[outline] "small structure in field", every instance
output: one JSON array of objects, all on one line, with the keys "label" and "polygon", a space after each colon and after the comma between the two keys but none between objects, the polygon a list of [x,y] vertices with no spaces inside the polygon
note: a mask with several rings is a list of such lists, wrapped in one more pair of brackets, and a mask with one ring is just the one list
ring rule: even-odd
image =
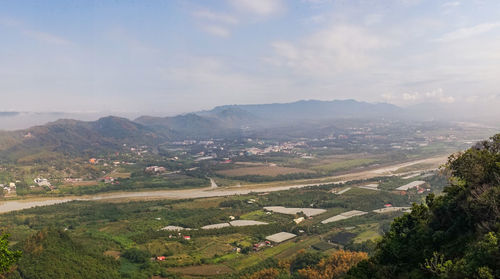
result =
[{"label": "small structure in field", "polygon": [[172,231],[178,231],[187,230],[191,230],[190,228],[186,228],[178,226],[174,226],[171,225],[164,227],[159,230]]},{"label": "small structure in field", "polygon": [[148,166],[150,167],[146,167],[145,170],[146,173],[150,173],[154,174],[157,173],[161,173],[166,172],[166,168],[165,167],[157,166]]},{"label": "small structure in field", "polygon": [[409,174],[407,175],[402,177],[402,179],[408,179],[416,177],[420,175],[420,172],[418,172],[416,173]]},{"label": "small structure in field", "polygon": [[264,207],[265,210],[279,213],[286,214],[294,215],[301,212],[305,214],[308,217],[314,216],[326,212],[326,210],[325,209],[313,208],[288,208],[281,206],[267,206],[269,207]]},{"label": "small structure in field", "polygon": [[357,210],[353,210],[351,211],[345,212],[340,214],[321,221],[322,224],[325,224],[342,220],[348,219],[356,216],[360,216],[369,213],[367,212]]},{"label": "small structure in field", "polygon": [[230,224],[230,225],[235,227],[246,226],[262,225],[266,225],[269,223],[257,221],[251,220],[235,220],[228,223]]},{"label": "small structure in field", "polygon": [[411,207],[394,207],[390,206],[392,207],[386,207],[379,209],[373,210],[373,212],[378,213],[386,213],[402,211],[403,212],[409,212],[410,208]]},{"label": "small structure in field", "polygon": [[352,189],[351,187],[348,187],[344,189],[339,190],[341,189],[335,189],[330,192],[334,193],[338,195],[341,195],[348,191]]},{"label": "small structure in field", "polygon": [[293,220],[296,224],[298,224],[305,220],[304,217],[300,217]]},{"label": "small structure in field", "polygon": [[230,227],[231,225],[228,223],[217,223],[219,224],[215,224],[207,225],[200,228],[202,229],[217,229],[226,227]]},{"label": "small structure in field", "polygon": [[362,185],[357,187],[360,188],[365,189],[378,191],[379,190],[378,188],[378,184],[372,183],[373,184]]},{"label": "small structure in field", "polygon": [[417,188],[427,183],[425,181],[421,181],[417,180],[404,185],[397,188],[395,189],[401,191],[406,191],[413,188]]},{"label": "small structure in field", "polygon": [[273,242],[277,243],[281,243],[282,242],[293,238],[297,236],[296,235],[291,233],[285,232],[282,232],[267,236],[266,239]]},{"label": "small structure in field", "polygon": [[216,229],[233,226],[236,227],[249,226],[262,225],[266,225],[269,223],[251,220],[235,220],[228,223],[222,223],[207,225],[200,228],[203,229]]},{"label": "small structure in field", "polygon": [[43,186],[50,187],[51,185],[51,184],[47,179],[43,178],[37,178],[35,179],[34,180],[34,181],[38,186],[43,187]]}]

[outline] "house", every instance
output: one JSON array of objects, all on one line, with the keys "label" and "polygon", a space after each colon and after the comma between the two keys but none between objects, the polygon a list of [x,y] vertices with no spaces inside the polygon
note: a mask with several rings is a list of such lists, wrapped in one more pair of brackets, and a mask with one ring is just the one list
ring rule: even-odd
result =
[{"label": "house", "polygon": [[266,244],[265,242],[260,242],[253,245],[253,249],[254,251],[258,251],[267,245]]},{"label": "house", "polygon": [[103,179],[105,183],[110,183],[114,181],[115,179],[113,177],[105,176],[107,177],[103,177],[105,178]]},{"label": "house", "polygon": [[165,167],[157,166],[151,166],[146,168],[145,167],[145,172],[150,173],[162,173],[166,171],[166,168]]},{"label": "house", "polygon": [[292,220],[297,224],[302,223],[300,222],[304,221],[304,217],[300,217]]},{"label": "house", "polygon": [[388,203],[384,205],[385,208],[392,207],[392,206],[393,205]]},{"label": "house", "polygon": [[42,178],[38,178],[34,179],[34,182],[39,186],[45,186],[49,187],[51,186],[50,182],[46,179]]},{"label": "house", "polygon": [[158,256],[157,255],[156,260],[161,261],[167,260],[166,259],[166,257],[164,256]]},{"label": "house", "polygon": [[183,236],[183,239],[186,240],[191,240],[191,237],[189,236]]}]

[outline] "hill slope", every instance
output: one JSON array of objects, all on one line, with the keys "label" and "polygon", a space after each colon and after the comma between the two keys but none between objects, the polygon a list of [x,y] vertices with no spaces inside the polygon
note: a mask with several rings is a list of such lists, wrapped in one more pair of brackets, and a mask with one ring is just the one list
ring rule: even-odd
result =
[{"label": "hill slope", "polygon": [[413,206],[412,212],[396,219],[387,233],[379,244],[374,257],[360,264],[350,271],[350,278],[500,278],[500,133],[486,141],[482,142],[462,154],[451,156],[447,168],[452,177],[450,186],[445,189],[445,194],[437,197],[431,194],[427,198],[425,204]]},{"label": "hill slope", "polygon": [[9,132],[3,132],[0,136],[0,154],[5,157],[13,160],[17,160],[27,156],[34,157],[50,154],[74,155],[89,154],[99,152],[113,152],[120,149],[123,144],[153,144],[159,142],[163,137],[150,128],[123,118],[109,116],[102,118],[96,121],[88,122],[73,120],[59,120],[42,126],[38,126],[24,130]]}]

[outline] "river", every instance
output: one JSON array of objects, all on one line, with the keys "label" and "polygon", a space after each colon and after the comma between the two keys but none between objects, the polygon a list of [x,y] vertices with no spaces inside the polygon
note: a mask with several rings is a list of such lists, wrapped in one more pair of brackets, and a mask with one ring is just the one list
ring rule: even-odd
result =
[{"label": "river", "polygon": [[[387,166],[370,170],[360,171],[342,175],[318,179],[313,183],[307,183],[306,179],[303,184],[299,184],[276,186],[265,186],[266,184],[247,187],[242,187],[238,186],[226,188],[214,187],[215,182],[214,180],[211,187],[199,189],[169,190],[126,192],[118,192],[98,194],[87,196],[75,196],[51,198],[33,198],[22,200],[13,200],[0,202],[0,213],[5,213],[40,206],[44,206],[58,204],[76,200],[89,201],[93,201],[119,199],[180,199],[199,198],[241,195],[248,194],[252,192],[258,192],[260,193],[287,190],[295,188],[300,188],[312,186],[317,186],[335,183],[337,184],[346,182],[351,180],[372,178],[382,174],[387,175],[394,175],[393,171],[395,171],[399,168],[419,163],[428,162],[436,163],[438,165],[444,163],[447,157],[435,157],[402,164],[396,164],[392,166]],[[403,175],[406,173],[400,173],[396,175]]]}]

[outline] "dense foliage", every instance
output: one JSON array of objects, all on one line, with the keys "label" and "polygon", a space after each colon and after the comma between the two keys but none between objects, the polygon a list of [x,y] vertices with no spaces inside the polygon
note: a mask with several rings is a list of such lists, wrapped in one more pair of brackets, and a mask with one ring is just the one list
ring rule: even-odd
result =
[{"label": "dense foliage", "polygon": [[396,219],[387,233],[377,247],[374,257],[361,263],[349,273],[350,278],[500,278],[500,133],[487,141],[481,142],[465,152],[450,156],[446,169],[450,176],[450,185],[444,189],[444,194],[440,196],[429,195],[424,204],[413,206],[412,212]]},{"label": "dense foliage", "polygon": [[66,232],[53,229],[44,229],[33,235],[20,245],[23,253],[17,268],[8,278],[82,278],[118,278],[118,262],[111,258],[102,254],[103,252],[96,248],[96,245],[89,241],[84,239],[76,239],[69,236]]},{"label": "dense foliage", "polygon": [[295,258],[289,261],[283,261],[271,267],[265,268],[242,277],[246,279],[262,279],[266,278],[273,279],[277,278],[284,279],[296,278],[299,279],[324,279],[339,278],[344,275],[349,269],[368,257],[366,253],[362,252],[355,252],[340,250],[338,250],[327,256],[324,256],[318,253],[315,253],[300,251]]},{"label": "dense foliage", "polygon": [[19,251],[12,251],[9,247],[8,234],[1,234],[0,237],[0,276],[1,278],[1,274],[7,272],[11,267],[19,258],[21,256],[21,252]]}]

